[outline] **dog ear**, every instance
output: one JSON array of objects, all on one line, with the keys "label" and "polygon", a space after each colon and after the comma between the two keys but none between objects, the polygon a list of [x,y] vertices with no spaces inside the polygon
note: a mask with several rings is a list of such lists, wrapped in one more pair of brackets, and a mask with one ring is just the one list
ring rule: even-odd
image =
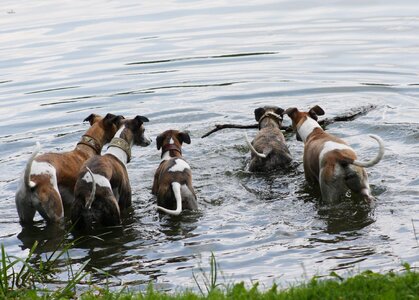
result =
[{"label": "dog ear", "polygon": [[119,116],[116,116],[113,122],[114,122],[117,127],[120,127],[125,119],[125,117],[121,115],[117,115]]},{"label": "dog ear", "polygon": [[278,107],[275,109],[275,113],[281,116],[283,116],[284,113],[284,109],[283,109],[279,107]]},{"label": "dog ear", "polygon": [[293,107],[289,108],[287,108],[284,112],[284,114],[287,114],[292,120],[295,116],[297,112],[298,113],[299,112],[297,108]]},{"label": "dog ear", "polygon": [[96,118],[100,116],[98,115],[93,113],[91,114],[82,121],[85,122],[89,122],[91,126],[92,125],[93,125]]},{"label": "dog ear", "polygon": [[262,107],[260,107],[254,110],[254,112],[255,118],[258,123],[261,117],[262,117],[265,112],[265,109]]},{"label": "dog ear", "polygon": [[177,137],[178,137],[179,140],[182,144],[183,142],[189,144],[191,143],[191,140],[189,134],[186,132],[179,132]]},{"label": "dog ear", "polygon": [[164,140],[164,136],[160,134],[160,135],[157,136],[156,139],[157,150],[160,150],[162,146]]},{"label": "dog ear", "polygon": [[134,118],[140,125],[145,122],[149,122],[149,119],[147,117],[138,115]]},{"label": "dog ear", "polygon": [[111,124],[117,126],[119,128],[122,124],[122,123],[125,118],[121,115],[116,115],[109,113],[104,117],[104,122],[108,124]]},{"label": "dog ear", "polygon": [[117,116],[111,113],[107,113],[105,117],[103,118],[106,119],[111,119]]},{"label": "dog ear", "polygon": [[309,110],[308,114],[309,112],[310,117],[317,121],[319,114],[320,116],[325,114],[324,110],[319,106],[317,105],[313,107]]}]

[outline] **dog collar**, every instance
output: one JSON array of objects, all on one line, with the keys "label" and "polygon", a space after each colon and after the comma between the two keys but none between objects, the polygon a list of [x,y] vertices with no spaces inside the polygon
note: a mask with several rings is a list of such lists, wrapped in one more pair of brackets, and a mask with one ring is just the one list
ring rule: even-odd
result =
[{"label": "dog collar", "polygon": [[131,159],[131,147],[129,143],[125,140],[121,138],[117,137],[114,137],[107,148],[112,147],[116,147],[122,149],[127,155],[127,163],[129,163]]},{"label": "dog collar", "polygon": [[167,144],[162,147],[162,153],[161,157],[163,157],[163,154],[166,152],[171,150],[176,151],[182,155],[182,151],[181,150],[177,145],[173,144]]},{"label": "dog collar", "polygon": [[279,115],[272,112],[266,112],[259,120],[259,128],[260,130],[260,125],[263,120],[264,119],[268,117],[269,117],[276,120],[278,123],[278,125],[280,121],[281,123],[283,119],[283,117]]},{"label": "dog collar", "polygon": [[102,146],[97,140],[92,137],[87,135],[83,135],[81,139],[77,144],[77,145],[82,144],[90,147],[95,150],[96,154],[100,155],[102,147]]}]

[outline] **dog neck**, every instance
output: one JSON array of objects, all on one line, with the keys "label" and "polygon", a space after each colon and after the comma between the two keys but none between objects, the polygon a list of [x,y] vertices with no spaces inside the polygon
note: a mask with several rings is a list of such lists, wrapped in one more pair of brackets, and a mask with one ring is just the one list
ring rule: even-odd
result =
[{"label": "dog neck", "polygon": [[88,146],[89,148],[94,150],[94,152],[98,155],[100,155],[103,145],[94,138],[93,137],[86,134],[82,136],[80,141],[77,143],[77,147],[80,145]]},{"label": "dog neck", "polygon": [[259,123],[259,130],[263,128],[269,127],[273,127],[280,128],[281,125],[280,124],[282,121],[282,117],[272,112],[267,112],[260,118]]},{"label": "dog neck", "polygon": [[180,157],[182,156],[182,152],[180,147],[179,147],[175,144],[167,144],[162,147],[162,153],[161,157],[163,160],[167,160],[171,158],[172,157]]},{"label": "dog neck", "polygon": [[130,162],[131,158],[131,150],[133,143],[132,134],[124,134],[125,132],[124,131],[129,129],[123,127],[117,132],[115,136],[111,141],[107,149],[106,154],[110,154],[114,156],[124,164],[124,165]]},{"label": "dog neck", "polygon": [[308,137],[316,128],[320,128],[321,130],[321,126],[313,119],[307,116],[306,118],[298,129],[298,133],[300,136],[303,142],[307,142],[306,141]]}]

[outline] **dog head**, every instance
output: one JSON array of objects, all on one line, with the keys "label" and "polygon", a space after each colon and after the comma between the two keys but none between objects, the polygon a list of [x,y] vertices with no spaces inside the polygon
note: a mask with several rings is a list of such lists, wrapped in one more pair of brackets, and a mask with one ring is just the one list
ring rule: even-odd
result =
[{"label": "dog head", "polygon": [[133,139],[134,145],[138,145],[144,147],[150,145],[151,141],[145,134],[145,131],[144,122],[149,122],[148,118],[143,116],[137,115],[135,118],[131,119],[127,119],[123,120],[124,126],[129,129],[129,131],[133,136],[132,141]]},{"label": "dog head", "polygon": [[298,108],[293,107],[286,109],[284,113],[288,115],[291,119],[292,121],[292,125],[293,129],[296,134],[296,136],[297,140],[302,141],[302,140],[298,132],[298,130],[307,119],[309,118],[317,122],[318,118],[318,116],[324,115],[325,113],[323,109],[320,106],[316,105],[315,106],[311,108],[308,112],[302,112],[297,109]]},{"label": "dog head", "polygon": [[96,114],[90,114],[84,121],[88,121],[91,126],[85,134],[94,138],[103,145],[111,141],[115,134],[123,124],[124,117],[121,115],[116,115],[109,113],[104,117]]},{"label": "dog head", "polygon": [[256,121],[259,122],[259,127],[261,127],[261,124],[264,119],[268,118],[274,121],[280,128],[282,123],[284,110],[282,108],[275,106],[263,106],[265,107],[260,107],[256,109],[255,109],[254,113]]},{"label": "dog head", "polygon": [[159,135],[156,139],[157,148],[158,150],[162,149],[162,153],[163,153],[169,150],[173,150],[177,151],[181,154],[181,148],[183,143],[185,143],[190,144],[191,142],[190,136],[187,132],[183,132],[176,130],[167,130]]}]

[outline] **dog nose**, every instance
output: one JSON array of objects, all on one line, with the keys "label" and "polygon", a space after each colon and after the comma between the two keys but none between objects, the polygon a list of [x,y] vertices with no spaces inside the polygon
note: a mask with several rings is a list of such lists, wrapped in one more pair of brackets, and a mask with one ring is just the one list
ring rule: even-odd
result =
[{"label": "dog nose", "polygon": [[147,145],[150,145],[152,141],[148,136],[144,136],[144,140]]}]

